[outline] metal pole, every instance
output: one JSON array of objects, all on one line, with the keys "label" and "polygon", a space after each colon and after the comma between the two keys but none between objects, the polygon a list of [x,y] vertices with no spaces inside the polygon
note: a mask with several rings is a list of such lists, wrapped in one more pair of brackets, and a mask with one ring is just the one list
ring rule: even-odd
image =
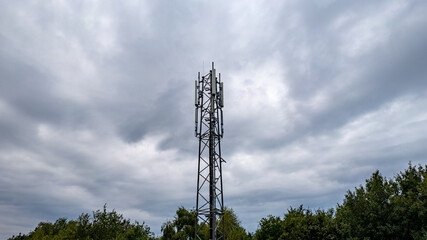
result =
[{"label": "metal pole", "polygon": [[214,100],[215,92],[213,92],[216,86],[212,86],[215,84],[215,74],[214,63],[212,63],[211,78],[211,90],[210,88],[211,96],[211,100],[210,123],[209,146],[209,168],[210,194],[210,217],[209,221],[210,229],[210,240],[216,240],[216,222],[215,205],[216,201],[215,194],[215,170],[214,166],[215,162],[214,156],[215,152],[215,145],[214,141],[215,129],[215,115]]},{"label": "metal pole", "polygon": [[[202,142],[201,141],[201,134],[197,132],[197,126],[196,127],[196,137],[200,138],[199,139],[198,150],[198,165],[197,184],[196,203],[196,213],[199,209],[198,210],[199,203],[199,196],[200,176],[200,164],[201,158],[200,160],[201,146]],[[204,77],[202,78],[202,82],[200,82],[200,73],[199,71],[198,78],[198,84],[200,84],[202,89],[203,89],[204,85]],[[202,112],[200,115],[201,120],[200,118],[199,125],[200,123],[199,129],[203,128],[202,127]],[[195,110],[197,114],[199,110],[199,106],[197,105]],[[199,101],[203,106],[203,94],[200,101],[199,99]],[[197,232],[195,232],[195,239],[197,239]],[[197,226],[197,222],[198,222],[196,218],[196,223],[195,229]],[[197,94],[198,95],[199,95],[198,91]],[[196,97],[199,98],[199,96]],[[196,124],[197,125],[197,121]]]}]

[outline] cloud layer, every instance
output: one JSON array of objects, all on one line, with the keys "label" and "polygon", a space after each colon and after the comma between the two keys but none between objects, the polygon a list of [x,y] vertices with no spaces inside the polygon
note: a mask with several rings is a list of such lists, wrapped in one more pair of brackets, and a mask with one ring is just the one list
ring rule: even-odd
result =
[{"label": "cloud layer", "polygon": [[106,203],[129,218],[147,222],[157,234],[162,222],[173,217],[178,206],[195,207],[197,140],[193,135],[193,83],[198,71],[207,73],[211,60],[215,62],[225,84],[225,135],[223,140],[225,204],[234,209],[248,230],[255,232],[259,219],[269,214],[282,215],[288,207],[303,204],[312,208],[330,208],[341,202],[346,191],[362,183],[376,168],[390,178],[406,167],[408,162],[426,164],[427,98],[427,4],[421,1],[346,2],[334,1],[303,2],[299,1],[249,1],[243,3],[186,1],[175,2],[161,1],[61,1],[45,4],[34,1],[7,1],[0,10],[0,165],[0,230],[2,238],[33,229],[39,221],[52,221],[60,217],[76,218],[80,213],[99,209]]}]

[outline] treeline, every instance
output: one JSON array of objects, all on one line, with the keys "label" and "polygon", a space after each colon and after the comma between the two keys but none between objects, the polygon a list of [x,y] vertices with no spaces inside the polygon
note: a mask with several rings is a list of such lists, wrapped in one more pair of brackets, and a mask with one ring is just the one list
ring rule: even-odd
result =
[{"label": "treeline", "polygon": [[393,179],[388,179],[384,177],[377,171],[367,180],[365,186],[361,186],[352,191],[348,191],[342,204],[338,204],[337,209],[321,210],[314,211],[301,207],[289,209],[283,218],[271,216],[261,219],[258,229],[253,238],[266,240],[287,239],[345,239],[354,240],[359,239],[363,240],[368,239],[373,240],[392,239],[401,240],[406,239],[427,240],[427,165],[424,167],[420,166],[416,167],[409,165],[408,169],[401,172]]},{"label": "treeline", "polygon": [[47,222],[40,222],[34,230],[26,235],[14,236],[8,240],[68,240],[75,239],[84,240],[88,239],[95,240],[105,240],[109,239],[122,240],[134,239],[137,240],[154,240],[154,233],[151,232],[149,227],[144,223],[140,224],[136,220],[133,224],[129,219],[125,219],[122,214],[119,214],[114,210],[108,212],[105,204],[103,210],[98,210],[92,213],[92,216],[86,213],[80,215],[77,220],[68,221],[64,218],[60,218],[53,223]]},{"label": "treeline", "polygon": [[[260,220],[258,228],[255,233],[248,233],[243,227],[232,209],[226,209],[223,224],[228,240],[240,240],[253,239],[258,240],[297,239],[344,239],[353,240],[412,239],[416,240],[427,239],[427,166],[413,166],[409,163],[409,167],[391,179],[385,178],[377,171],[362,185],[346,193],[343,203],[337,205],[336,209],[322,210],[313,210],[307,209],[302,206],[288,209],[283,217],[273,216],[268,216]],[[83,213],[77,220],[68,221],[62,218],[53,223],[39,223],[35,230],[25,235],[14,236],[9,240],[26,239],[112,239],[175,240],[194,239],[196,220],[194,212],[181,207],[177,211],[174,219],[163,224],[161,228],[162,235],[156,237],[145,223],[131,222],[113,210],[109,213],[104,205],[104,209],[93,212],[92,216]],[[202,239],[208,239],[208,226],[201,226],[200,235]]]}]

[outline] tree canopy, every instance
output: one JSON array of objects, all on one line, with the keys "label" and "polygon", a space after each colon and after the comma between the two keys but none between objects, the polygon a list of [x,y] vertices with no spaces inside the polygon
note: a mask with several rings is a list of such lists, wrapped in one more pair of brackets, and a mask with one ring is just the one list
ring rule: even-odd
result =
[{"label": "tree canopy", "polygon": [[408,168],[398,174],[392,179],[388,179],[382,176],[379,171],[374,172],[370,178],[366,180],[365,185],[357,187],[352,191],[347,192],[342,204],[338,204],[337,209],[321,210],[313,211],[308,209],[304,209],[302,205],[298,208],[290,208],[283,218],[271,216],[261,219],[259,226],[254,236],[257,239],[346,239],[353,240],[412,239],[416,240],[427,239],[427,165],[415,167],[410,164]]},{"label": "tree canopy", "polygon": [[[337,205],[336,209],[322,210],[315,210],[307,209],[302,205],[296,208],[290,207],[282,217],[270,215],[260,220],[258,228],[254,234],[249,233],[242,227],[241,223],[233,209],[226,207],[224,217],[218,224],[221,232],[225,231],[227,240],[245,240],[249,239],[262,240],[269,240],[306,239],[310,240],[325,239],[372,240],[393,239],[416,240],[427,239],[427,166],[413,166],[409,163],[409,167],[392,178],[383,177],[379,171],[374,172],[365,184],[347,192],[342,203]],[[95,211],[90,215],[86,213],[81,214],[77,220],[68,220],[64,218],[60,218],[53,223],[47,222],[40,222],[34,230],[24,235],[13,236],[8,240],[40,240],[79,239],[154,240],[179,240],[194,239],[197,221],[194,210],[188,210],[181,206],[176,212],[174,219],[165,222],[161,227],[161,236],[155,237],[148,226],[144,222],[141,224],[137,222],[132,223],[114,210],[108,212],[105,204],[103,209]],[[201,228],[200,235],[202,239],[208,239],[208,227],[202,224],[197,227]]]},{"label": "tree canopy", "polygon": [[[192,210],[188,210],[183,207],[179,207],[176,213],[175,217],[173,221],[166,221],[162,226],[162,235],[161,239],[168,240],[180,240],[193,239],[195,238],[196,216],[195,212]],[[225,208],[224,215],[221,221],[218,222],[219,231],[227,233],[226,234],[227,239],[232,240],[242,240],[251,239],[250,235],[246,231],[240,224],[240,221],[234,211],[230,208]],[[208,226],[204,224],[200,224],[198,227],[200,229],[199,233],[199,237],[208,240],[209,238],[209,230]]]},{"label": "tree canopy", "polygon": [[137,222],[131,223],[129,219],[124,219],[123,215],[117,213],[114,209],[108,212],[105,204],[102,210],[93,211],[92,216],[86,213],[80,215],[77,220],[68,221],[64,218],[60,218],[53,223],[47,222],[40,222],[34,230],[26,235],[20,235],[11,237],[9,240],[69,240],[73,239],[88,240],[103,240],[107,239],[124,240],[150,240],[154,239],[154,233],[151,232],[149,227],[143,223],[141,224]]}]

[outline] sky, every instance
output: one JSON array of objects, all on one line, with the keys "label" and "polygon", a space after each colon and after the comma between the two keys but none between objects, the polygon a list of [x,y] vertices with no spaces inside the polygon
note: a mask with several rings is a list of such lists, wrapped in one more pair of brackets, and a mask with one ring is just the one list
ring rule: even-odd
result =
[{"label": "sky", "polygon": [[302,204],[309,209],[329,209],[342,202],[347,191],[359,186],[377,169],[386,177],[392,178],[409,165],[427,164],[427,1],[395,1],[272,1],[162,1],[11,1],[1,0],[0,16],[0,235],[2,239],[33,230],[40,221],[54,221],[61,217],[76,219],[80,214],[102,209],[104,204],[131,219],[147,223],[156,234],[160,234],[161,223],[172,219],[179,206],[195,208],[198,140],[194,136],[194,82],[199,72],[207,74],[213,60],[224,84],[224,137],[222,141],[222,154],[227,163],[223,166],[224,204],[235,211],[244,227],[251,232],[255,232],[260,219],[269,215],[282,216],[291,206],[296,207]]}]

